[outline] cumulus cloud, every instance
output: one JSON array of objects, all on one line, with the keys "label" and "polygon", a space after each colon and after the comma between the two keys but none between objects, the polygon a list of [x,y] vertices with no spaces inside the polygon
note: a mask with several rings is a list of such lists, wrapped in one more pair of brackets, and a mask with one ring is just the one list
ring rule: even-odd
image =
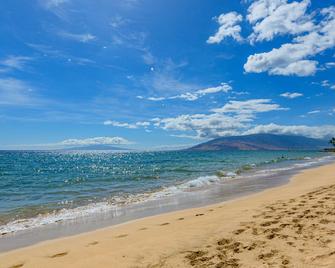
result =
[{"label": "cumulus cloud", "polygon": [[250,114],[266,112],[273,111],[283,110],[287,110],[287,108],[284,108],[277,104],[272,102],[270,99],[250,99],[252,100],[240,101],[231,101],[220,108],[212,109],[213,112],[220,113],[227,113],[246,114]]},{"label": "cumulus cloud", "polygon": [[238,41],[242,41],[243,39],[240,34],[241,30],[241,26],[238,24],[243,20],[242,15],[241,15],[236,12],[228,12],[230,13],[222,14],[216,19],[218,24],[220,25],[218,30],[217,31],[214,35],[209,37],[207,41],[208,44],[217,44],[221,42],[223,40],[228,37],[230,37]]},{"label": "cumulus cloud", "polygon": [[258,0],[260,1],[255,1],[249,6],[248,11],[247,19],[250,23],[254,23],[261,19],[264,19],[265,17],[269,16],[269,14],[275,10],[281,5],[287,1],[283,0],[271,0],[273,1],[267,0]]},{"label": "cumulus cloud", "polygon": [[312,138],[327,138],[333,136],[335,132],[335,126],[333,125],[314,126],[298,125],[279,125],[273,123],[265,125],[258,125],[248,130],[243,133],[245,135],[249,134],[268,133],[282,135],[300,135]]},{"label": "cumulus cloud", "polygon": [[69,146],[78,145],[106,145],[125,144],[131,144],[131,142],[124,138],[120,137],[92,137],[94,138],[78,139],[69,139],[62,141],[57,144],[62,145]]},{"label": "cumulus cloud", "polygon": [[316,73],[318,62],[314,60],[310,60],[309,58],[335,46],[335,6],[331,7],[322,9],[320,13],[323,17],[319,23],[311,31],[304,35],[298,36],[293,39],[292,43],[286,43],[277,48],[272,49],[270,52],[260,53],[249,56],[244,66],[244,70],[247,72],[252,72],[256,73],[267,72],[272,75],[284,75],[309,76]]},{"label": "cumulus cloud", "polygon": [[[222,92],[226,93],[232,90],[232,87],[227,83],[221,83],[219,86],[206,88],[205,89],[201,89],[194,92],[188,92],[173,96],[169,97],[150,97],[146,100],[155,101],[171,100],[176,99],[181,99],[189,101],[193,101],[197,100],[202,97],[209,94],[213,94],[217,93]],[[144,98],[142,96],[138,96],[139,100]]]},{"label": "cumulus cloud", "polygon": [[[326,50],[335,47],[335,6],[320,9],[313,12],[307,12],[311,4],[311,0],[294,1],[282,0],[256,0],[251,3],[248,9],[246,19],[251,24],[252,32],[248,38],[251,43],[263,41],[271,41],[275,36],[286,35],[295,35],[292,41],[283,44],[279,47],[267,52],[253,54],[248,57],[247,61],[244,65],[244,70],[248,73],[261,73],[266,72],[271,75],[296,76],[301,76],[301,77],[314,75],[318,70],[318,61],[312,58]],[[241,32],[241,28],[239,24],[242,20],[242,16],[235,12],[230,12],[219,16],[218,20],[220,27],[216,34],[208,39],[206,43],[220,43],[225,37],[232,37],[238,41],[242,41]],[[324,68],[330,68],[334,66],[333,63],[326,63]]]},{"label": "cumulus cloud", "polygon": [[121,122],[110,120],[108,120],[103,123],[104,125],[118,127],[132,129],[136,129],[142,127],[146,128],[146,127],[150,126],[150,122],[144,121],[142,121],[134,123]]},{"label": "cumulus cloud", "polygon": [[258,125],[246,124],[249,120],[244,121],[237,117],[230,117],[218,114],[204,115],[201,114],[197,115],[184,115],[174,118],[169,118],[161,120],[158,124],[161,125],[163,129],[167,130],[188,131],[195,131],[196,135],[176,134],[172,135],[176,137],[195,139],[208,139],[226,136],[239,135],[244,135],[266,133],[281,135],[300,135],[308,137],[321,139],[333,136],[335,132],[335,126],[333,125],[310,126],[302,125],[280,125],[272,123],[264,125]]},{"label": "cumulus cloud", "polygon": [[310,15],[306,14],[307,9],[310,5],[310,0],[306,0],[299,2],[294,1],[289,3],[284,0],[279,1],[267,0],[260,0],[254,2],[248,9],[248,13],[247,18],[249,22],[253,24],[253,33],[249,36],[249,40],[253,43],[258,41],[271,40],[277,35],[290,34],[298,34],[311,31],[315,26]]},{"label": "cumulus cloud", "polygon": [[175,117],[161,119],[157,118],[153,119],[154,125],[165,130],[170,130],[188,132],[194,132],[197,134],[191,136],[194,138],[212,138],[220,136],[239,135],[242,131],[246,131],[254,120],[257,115],[255,114],[273,111],[286,110],[277,104],[273,103],[268,99],[253,99],[255,100],[239,101],[231,101],[222,107],[221,108],[213,109],[211,114],[194,114],[192,115],[186,114]]},{"label": "cumulus cloud", "polygon": [[224,136],[256,134],[261,133],[267,133],[287,135],[300,135],[313,138],[327,138],[334,135],[335,131],[335,125],[308,126],[304,125],[281,125],[273,123],[267,124],[255,124],[256,116],[259,113],[264,113],[272,111],[283,111],[288,109],[282,107],[268,99],[253,99],[244,101],[230,101],[221,108],[213,109],[211,114],[184,114],[176,117],[164,118],[156,118],[152,119],[153,125],[167,131],[173,131],[172,136],[176,137],[194,139],[210,139]]},{"label": "cumulus cloud", "polygon": [[67,32],[60,32],[59,35],[64,38],[79,42],[86,43],[92,41],[96,39],[96,36],[92,35],[93,34],[87,33],[78,34]]},{"label": "cumulus cloud", "polygon": [[237,133],[236,130],[242,128],[246,128],[245,124],[251,120],[245,117],[231,116],[222,115],[224,114],[212,113],[214,114],[206,114],[182,115],[172,118],[156,119],[155,126],[159,127],[165,130],[184,131],[190,131],[196,133],[196,137],[192,138],[208,138],[220,136],[233,135]]},{"label": "cumulus cloud", "polygon": [[287,92],[280,94],[280,96],[285,98],[292,99],[300,97],[304,96],[303,95],[302,93],[292,92]]}]

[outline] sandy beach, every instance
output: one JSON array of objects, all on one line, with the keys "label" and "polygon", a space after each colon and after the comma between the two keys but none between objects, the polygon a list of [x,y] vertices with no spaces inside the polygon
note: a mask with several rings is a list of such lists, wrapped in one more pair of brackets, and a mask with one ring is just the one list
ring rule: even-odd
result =
[{"label": "sandy beach", "polygon": [[174,212],[146,218],[92,232],[40,243],[33,246],[0,254],[0,268],[35,267],[335,267],[335,164],[333,164],[304,171],[293,177],[288,184],[235,200],[205,207]]}]

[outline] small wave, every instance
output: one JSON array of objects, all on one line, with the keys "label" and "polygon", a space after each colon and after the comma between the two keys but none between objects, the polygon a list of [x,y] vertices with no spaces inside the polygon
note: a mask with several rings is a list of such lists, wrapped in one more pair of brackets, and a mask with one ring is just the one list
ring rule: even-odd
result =
[{"label": "small wave", "polygon": [[101,203],[89,205],[72,209],[63,209],[56,212],[45,214],[38,215],[37,217],[26,219],[21,219],[14,221],[10,222],[5,225],[0,226],[0,234],[7,234],[43,226],[50,224],[55,223],[72,220],[82,217],[88,216],[95,213],[101,213],[109,211],[116,206],[112,206],[106,202],[101,202]]},{"label": "small wave", "polygon": [[209,185],[216,182],[220,181],[220,178],[217,176],[201,176],[196,179],[189,181],[178,186],[183,189],[188,188],[200,187]]},{"label": "small wave", "polygon": [[239,174],[238,171],[234,172],[230,171],[229,172],[222,170],[218,171],[217,170],[216,174],[218,177],[223,178],[233,178],[237,176]]},{"label": "small wave", "polygon": [[[89,205],[68,209],[64,209],[46,214],[42,214],[32,218],[16,220],[0,226],[0,234],[7,234],[43,226],[56,223],[74,220],[79,218],[91,216],[97,213],[112,213],[117,217],[120,213],[119,209],[121,205],[132,204],[149,201],[176,194],[183,193],[203,188],[210,185],[239,177],[241,172],[249,171],[261,165],[272,163],[277,163],[281,161],[292,160],[290,159],[280,157],[260,164],[248,164],[241,167],[236,172],[228,171],[218,171],[216,175],[205,176],[201,176],[195,179],[179,184],[160,189],[154,192],[134,195],[130,195],[122,197],[113,197],[113,198],[103,202],[93,203]],[[285,167],[264,168],[252,173],[248,173],[248,176],[256,176],[260,177],[285,171],[313,166],[335,160],[335,156],[323,156],[325,157],[316,158],[304,157],[305,162],[291,164]]]}]

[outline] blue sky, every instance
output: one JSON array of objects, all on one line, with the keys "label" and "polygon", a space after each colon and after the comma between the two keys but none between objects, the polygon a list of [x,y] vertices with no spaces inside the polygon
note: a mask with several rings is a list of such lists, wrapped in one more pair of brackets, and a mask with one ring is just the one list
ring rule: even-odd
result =
[{"label": "blue sky", "polygon": [[170,148],[198,143],[220,136],[239,135],[255,133],[295,134],[318,138],[326,138],[335,134],[335,1],[301,1],[271,0],[240,1],[218,0],[207,1],[195,0],[171,0],[167,1],[145,0],[15,0],[1,2],[0,31],[0,149],[53,148],[76,145],[99,144],[120,144],[126,147],[143,149],[152,148]]}]

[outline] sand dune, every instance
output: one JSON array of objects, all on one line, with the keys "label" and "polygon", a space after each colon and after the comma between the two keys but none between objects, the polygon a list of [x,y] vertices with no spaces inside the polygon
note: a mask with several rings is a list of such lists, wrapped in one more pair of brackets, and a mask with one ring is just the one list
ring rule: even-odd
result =
[{"label": "sand dune", "polygon": [[289,184],[237,200],[201,208],[190,209],[142,219],[125,224],[71,237],[45,242],[34,246],[5,253],[0,255],[0,268],[19,267],[335,267],[335,164],[305,171],[294,177]]}]

